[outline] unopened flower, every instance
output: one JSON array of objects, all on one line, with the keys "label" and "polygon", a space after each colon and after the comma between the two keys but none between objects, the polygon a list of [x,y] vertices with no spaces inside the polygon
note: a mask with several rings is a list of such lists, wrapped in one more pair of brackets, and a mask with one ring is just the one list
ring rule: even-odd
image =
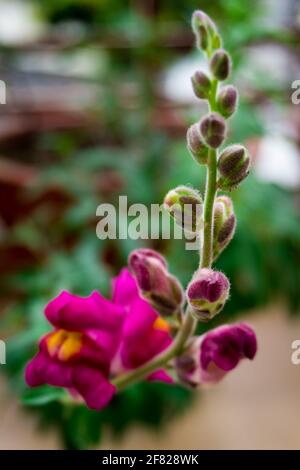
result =
[{"label": "unopened flower", "polygon": [[178,377],[181,383],[194,387],[205,384],[213,384],[219,382],[225,375],[236,367],[242,359],[246,358],[251,360],[255,357],[257,349],[257,343],[256,336],[251,327],[244,323],[232,325],[224,325],[216,328],[201,337],[193,339],[184,354],[177,359],[176,364],[176,369]]},{"label": "unopened flower", "polygon": [[195,161],[200,164],[206,164],[207,162],[208,154],[209,150],[207,146],[204,142],[200,132],[200,126],[198,122],[190,126],[187,132],[187,147]]},{"label": "unopened flower", "polygon": [[213,237],[213,254],[214,260],[224,250],[229,243],[233,237],[235,231],[236,223],[236,218],[234,213],[233,206],[231,199],[227,196],[223,195],[216,198],[214,206],[214,214]]},{"label": "unopened flower", "polygon": [[210,61],[210,69],[213,75],[216,79],[221,81],[225,80],[229,77],[231,70],[231,60],[230,56],[227,51],[226,51],[222,49],[217,49],[219,50],[215,51]]},{"label": "unopened flower", "polygon": [[216,315],[221,312],[227,299],[228,299],[230,286],[227,278],[223,273],[206,268],[197,270],[187,288],[187,297],[192,313],[196,319],[203,321],[207,321],[211,319]]},{"label": "unopened flower", "polygon": [[60,295],[50,302],[45,309],[45,314],[48,320],[54,327],[54,331],[43,337],[39,344],[39,352],[27,366],[25,376],[27,384],[32,387],[47,384],[68,389],[71,393],[82,397],[86,403],[88,407],[100,410],[111,400],[116,388],[109,382],[110,364],[119,346],[122,328],[125,316],[125,311],[123,307],[111,303],[96,292],[85,298],[73,295],[64,290]]},{"label": "unopened flower", "polygon": [[217,103],[220,114],[226,118],[228,118],[233,115],[237,108],[238,100],[238,92],[236,88],[232,85],[225,85],[227,86],[222,87],[217,97]]},{"label": "unopened flower", "polygon": [[221,38],[218,32],[217,28],[215,24],[209,16],[200,10],[196,10],[193,14],[192,19],[192,27],[195,34],[196,35],[197,45],[200,49],[206,50],[211,49],[216,49],[221,47]]},{"label": "unopened flower", "polygon": [[131,270],[136,278],[141,294],[160,314],[167,316],[172,315],[179,311],[183,301],[183,292],[179,281],[173,276],[169,274],[166,261],[160,254],[153,250],[149,249],[137,249],[132,252],[129,257],[129,266]]},{"label": "unopened flower", "polygon": [[246,178],[249,173],[250,164],[251,162],[249,154],[245,147],[241,145],[236,144],[228,147],[223,151],[219,157],[218,162],[219,177],[218,181],[218,185],[221,190],[229,191],[236,188],[239,184],[241,182]]},{"label": "unopened flower", "polygon": [[196,96],[201,99],[207,99],[209,95],[211,87],[211,82],[209,78],[204,72],[200,71],[196,71],[191,78],[193,89]]},{"label": "unopened flower", "polygon": [[164,207],[174,219],[176,223],[182,227],[186,231],[192,233],[196,233],[200,230],[202,223],[202,218],[201,218],[203,209],[202,198],[199,192],[187,186],[181,186],[169,191],[165,197],[164,202]]},{"label": "unopened flower", "polygon": [[226,124],[224,119],[219,113],[214,112],[203,117],[200,122],[200,130],[205,143],[210,147],[214,148],[218,148],[222,144],[225,139],[226,135]]}]

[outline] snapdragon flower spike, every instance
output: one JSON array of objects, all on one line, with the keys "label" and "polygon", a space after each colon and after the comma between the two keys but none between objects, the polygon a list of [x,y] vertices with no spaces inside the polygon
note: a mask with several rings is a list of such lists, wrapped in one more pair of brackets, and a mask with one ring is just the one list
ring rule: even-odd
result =
[{"label": "snapdragon flower spike", "polygon": [[210,61],[210,69],[213,75],[217,80],[222,81],[226,80],[229,76],[231,72],[231,69],[232,65],[230,56],[227,51],[226,51],[222,49],[217,49],[219,50],[215,51]]},{"label": "snapdragon flower spike", "polygon": [[121,306],[113,304],[96,292],[85,298],[74,295],[64,291],[48,304],[45,310],[46,317],[54,327],[54,331],[43,337],[39,344],[39,351],[26,367],[25,378],[28,385],[34,387],[47,384],[68,389],[72,395],[80,396],[90,408],[99,410],[108,404],[115,392],[115,388],[109,381],[110,365],[112,359],[116,353],[119,345],[125,315],[125,311]]},{"label": "snapdragon flower spike", "polygon": [[219,157],[218,162],[218,169],[219,173],[218,186],[221,190],[230,191],[234,189],[248,176],[251,160],[249,154],[247,150],[244,146],[237,144],[228,147],[223,151]]},{"label": "snapdragon flower spike", "polygon": [[236,88],[232,85],[227,85],[222,87],[218,94],[217,98],[217,102],[218,110],[222,116],[226,118],[226,119],[232,116],[236,110],[237,109],[238,101],[238,92]]},{"label": "snapdragon flower spike", "polygon": [[216,315],[221,312],[227,299],[228,299],[230,286],[227,278],[223,273],[207,268],[197,270],[187,288],[187,299],[193,315],[197,320],[206,322],[213,318]]},{"label": "snapdragon flower spike", "polygon": [[216,149],[222,144],[226,137],[226,124],[224,119],[219,113],[213,112],[203,117],[200,122],[200,128],[201,134],[205,143],[210,147]]},{"label": "snapdragon flower spike", "polygon": [[211,82],[209,78],[204,72],[200,71],[196,71],[191,78],[192,85],[194,93],[199,99],[207,99],[209,95],[211,88]]},{"label": "snapdragon flower spike", "polygon": [[192,27],[195,34],[198,48],[203,50],[207,52],[217,48],[221,47],[222,41],[215,24],[209,16],[200,10],[196,10],[192,16]]},{"label": "snapdragon flower spike", "polygon": [[252,328],[245,323],[240,323],[233,325],[224,325],[214,329],[200,337],[192,339],[189,346],[186,350],[183,355],[178,358],[175,365],[178,377],[180,382],[191,387],[208,384],[215,384],[225,377],[229,372],[237,367],[241,360],[246,359],[253,360],[257,351],[257,343],[256,336]]},{"label": "snapdragon flower spike", "polygon": [[187,132],[187,147],[195,161],[200,164],[207,164],[208,155],[209,149],[204,142],[200,132],[200,126],[198,122],[190,126]]},{"label": "snapdragon flower spike", "polygon": [[169,274],[166,261],[160,254],[153,250],[141,248],[133,251],[129,257],[129,266],[136,279],[141,294],[162,316],[169,316],[177,314],[180,310],[183,302],[183,290],[178,280],[173,276]]},{"label": "snapdragon flower spike", "polygon": [[213,256],[214,260],[218,257],[223,250],[227,247],[234,235],[235,230],[236,226],[236,218],[234,212],[232,201],[228,196],[222,195],[224,196],[218,196],[215,201],[214,208],[213,241]]},{"label": "snapdragon flower spike", "polygon": [[197,234],[202,226],[202,215],[203,209],[202,198],[199,192],[187,186],[178,186],[178,187],[168,192],[164,200],[164,207],[174,219],[176,223],[182,227],[186,232]]}]

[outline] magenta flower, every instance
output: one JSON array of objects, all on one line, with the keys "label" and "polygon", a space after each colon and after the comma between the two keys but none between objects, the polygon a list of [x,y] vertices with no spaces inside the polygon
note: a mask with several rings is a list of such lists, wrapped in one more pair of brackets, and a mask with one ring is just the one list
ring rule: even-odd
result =
[{"label": "magenta flower", "polygon": [[251,327],[244,323],[233,325],[224,325],[216,328],[192,342],[190,347],[183,356],[177,359],[176,365],[179,378],[183,382],[190,385],[195,386],[208,383],[212,384],[221,380],[227,373],[235,368],[243,358],[247,358],[252,360],[255,356],[257,349],[257,343],[255,334]]},{"label": "magenta flower", "polygon": [[110,365],[119,345],[125,314],[125,309],[108,301],[96,292],[85,298],[79,297],[63,291],[60,295],[49,303],[45,310],[45,316],[56,329],[41,339],[38,353],[27,366],[25,376],[27,384],[32,387],[47,384],[69,389],[71,393],[81,396],[90,408],[100,409],[108,403],[114,394],[115,388],[109,381]]},{"label": "magenta flower", "polygon": [[[123,328],[121,345],[119,353],[122,366],[127,369],[132,369],[140,366],[151,359],[169,346],[172,341],[169,324],[154,310],[148,302],[141,298],[139,292],[135,278],[130,273],[127,269],[123,269],[119,275],[114,279],[113,300],[116,304],[126,306],[127,312]],[[151,375],[150,379],[161,380],[167,382],[172,382],[171,377],[161,370]]]},{"label": "magenta flower", "polygon": [[[39,352],[26,367],[25,378],[28,385],[32,387],[47,384],[68,389],[72,394],[83,398],[88,407],[99,410],[108,404],[116,389],[109,381],[114,372],[112,365],[117,364],[118,373],[128,369],[132,369],[141,365],[166,348],[172,341],[169,326],[146,301],[141,298],[135,280],[128,270],[124,269],[114,281],[113,301],[109,301],[96,292],[85,298],[73,295],[65,291],[49,303],[44,311],[48,321],[55,327],[54,331],[43,337],[39,344]],[[160,370],[151,375],[149,379],[161,380],[171,382],[172,380],[164,371]]]}]

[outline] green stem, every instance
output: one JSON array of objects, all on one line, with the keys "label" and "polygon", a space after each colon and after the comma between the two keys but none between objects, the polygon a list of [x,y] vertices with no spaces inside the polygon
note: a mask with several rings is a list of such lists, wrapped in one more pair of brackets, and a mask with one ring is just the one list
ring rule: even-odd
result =
[{"label": "green stem", "polygon": [[206,186],[204,205],[204,220],[203,237],[201,253],[200,260],[200,268],[210,267],[212,262],[213,226],[213,210],[216,191],[217,162],[216,150],[210,148],[208,159],[208,168]]},{"label": "green stem", "polygon": [[[180,354],[184,350],[189,339],[194,333],[197,323],[193,317],[190,310],[187,309],[183,322],[172,344],[165,350],[143,365],[133,370],[116,377],[112,382],[118,390],[122,390],[127,386],[137,382],[143,379],[155,371],[164,366],[171,360]],[[216,191],[217,161],[217,153],[215,149],[210,149],[209,153],[205,196],[204,203],[204,217],[203,240],[201,252],[201,257],[200,268],[210,267],[212,262],[213,222],[213,210]],[[216,104],[216,99],[218,84],[217,80],[213,80],[209,102],[210,111],[215,111],[217,107]]]}]

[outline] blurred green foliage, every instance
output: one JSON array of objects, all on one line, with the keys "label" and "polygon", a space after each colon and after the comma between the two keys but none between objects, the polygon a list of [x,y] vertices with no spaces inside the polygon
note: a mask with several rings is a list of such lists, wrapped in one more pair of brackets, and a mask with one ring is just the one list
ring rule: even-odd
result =
[{"label": "blurred green foliage", "polygon": [[[21,243],[44,255],[39,262],[6,277],[2,283],[2,292],[18,292],[17,299],[1,321],[1,327],[9,337],[7,370],[13,390],[23,396],[23,402],[30,410],[38,413],[44,426],[56,426],[66,447],[83,449],[96,445],[107,428],[118,437],[134,423],[158,426],[168,421],[189,405],[193,395],[187,390],[162,384],[143,383],[130,388],[115,398],[110,406],[99,414],[68,402],[65,392],[49,387],[29,390],[24,386],[23,371],[26,362],[35,353],[37,341],[49,328],[42,313],[45,304],[63,288],[84,296],[96,288],[109,297],[111,279],[126,262],[129,251],[145,242],[131,240],[99,241],[96,236],[96,207],[103,202],[117,202],[118,194],[127,194],[129,203],[161,203],[166,192],[177,184],[190,184],[203,189],[204,174],[191,159],[185,146],[183,132],[171,132],[155,124],[152,111],[159,105],[157,95],[157,79],[173,59],[180,58],[189,47],[164,47],[164,40],[169,34],[175,39],[180,24],[183,34],[190,34],[190,15],[195,8],[202,8],[215,18],[224,34],[226,46],[233,54],[237,70],[242,63],[248,43],[272,37],[290,42],[290,36],[285,32],[265,28],[259,21],[263,3],[237,0],[217,1],[184,0],[154,2],[154,11],[147,9],[147,2],[118,1],[113,6],[106,0],[54,0],[36,2],[41,15],[49,21],[49,29],[65,21],[76,20],[81,22],[85,31],[79,42],[79,47],[88,47],[99,38],[102,48],[99,54],[99,82],[104,88],[93,111],[100,118],[99,141],[87,144],[78,132],[48,132],[36,139],[36,153],[50,152],[54,159],[41,167],[41,178],[28,192],[37,198],[48,187],[62,187],[70,202],[58,217],[47,201],[33,210],[29,218],[21,221],[11,230],[10,241]],[[213,324],[226,321],[249,309],[253,309],[279,298],[286,301],[291,312],[299,311],[299,277],[300,243],[299,219],[290,193],[273,185],[261,183],[252,175],[233,196],[238,220],[238,230],[232,243],[216,263],[231,279],[232,286],[231,297],[224,312]],[[171,270],[186,286],[197,263],[195,252],[186,252],[183,241],[156,240],[151,244],[167,256]],[[266,133],[257,105],[243,99],[238,116],[233,119],[230,142],[262,137]],[[135,107],[126,110],[118,87],[127,83],[135,83]],[[112,36],[125,40],[126,48],[111,46],[108,39]],[[184,109],[180,111],[182,119],[192,122],[198,115]]]}]

